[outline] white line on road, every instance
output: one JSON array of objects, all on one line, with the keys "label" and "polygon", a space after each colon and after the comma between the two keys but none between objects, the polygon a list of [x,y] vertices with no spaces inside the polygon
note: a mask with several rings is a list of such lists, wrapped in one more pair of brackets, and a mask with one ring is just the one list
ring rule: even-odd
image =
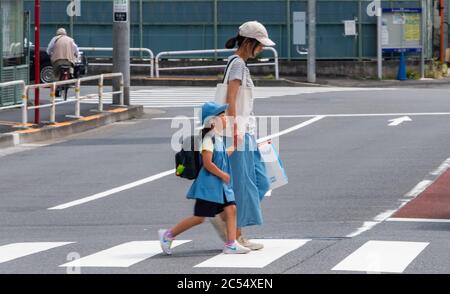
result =
[{"label": "white line on road", "polygon": [[[430,112],[426,113],[376,113],[354,114],[318,114],[296,115],[262,115],[254,116],[257,118],[307,118],[320,116],[331,117],[374,117],[397,116],[441,116],[450,115],[450,112]],[[163,120],[184,119],[198,119],[195,117],[158,117],[156,118],[152,118],[152,120]]]},{"label": "white line on road", "polygon": [[445,172],[450,166],[450,158],[449,158],[445,160],[436,170],[431,173],[431,175],[436,176],[437,176]]},{"label": "white line on road", "polygon": [[2,263],[16,259],[22,257],[44,251],[51,249],[73,243],[75,242],[25,242],[23,243],[14,243],[2,246],[0,246],[0,263]]},{"label": "white line on road", "polygon": [[256,141],[259,143],[262,142],[281,136],[289,133],[299,129],[307,126],[324,118],[326,117],[324,116],[318,116],[311,119],[309,120],[299,124],[287,129],[275,134],[270,135],[262,138],[260,138]]},{"label": "white line on road", "polygon": [[427,247],[429,243],[421,242],[409,242],[387,241],[368,241],[368,242],[351,254],[332,269],[334,271],[353,271],[376,272],[398,273],[402,273],[411,262]]},{"label": "white line on road", "polygon": [[420,182],[409,192],[405,194],[404,199],[400,199],[401,204],[397,209],[385,211],[374,218],[373,221],[368,221],[364,222],[362,226],[347,236],[351,238],[359,235],[365,232],[370,230],[383,221],[392,220],[398,218],[389,218],[393,215],[412,200],[423,192],[442,174],[446,171],[450,162],[450,157],[440,165],[439,168],[429,174],[435,176],[435,180],[424,180]]},{"label": "white line on road", "polygon": [[[139,180],[129,184],[111,189],[107,191],[103,192],[77,200],[71,202],[48,208],[48,210],[60,210],[72,207],[105,197],[145,184],[175,173],[175,169],[173,169]],[[258,139],[257,142],[261,142],[281,136],[307,126],[324,118],[324,116],[319,116],[299,124],[278,133],[273,134],[269,136]]]},{"label": "white line on road", "polygon": [[424,222],[441,223],[450,223],[450,219],[432,219],[414,218],[390,218],[385,221],[394,222]]},{"label": "white line on road", "polygon": [[285,240],[279,239],[258,239],[253,241],[264,244],[264,249],[256,251],[252,251],[247,254],[232,255],[224,254],[220,254],[197,265],[194,267],[235,268],[262,268],[292,251],[297,249],[304,245],[311,240],[309,239],[299,239]]},{"label": "white line on road", "polygon": [[377,225],[387,219],[392,215],[394,214],[396,210],[388,210],[376,216],[373,220],[374,221],[367,221],[363,223],[363,225],[352,233],[345,237],[352,238],[361,234],[366,231],[370,230]]},{"label": "white line on road", "polygon": [[175,169],[166,171],[137,181],[118,187],[90,196],[74,201],[64,204],[59,205],[54,207],[48,208],[48,210],[59,210],[64,209],[82,204],[95,200],[109,196],[113,194],[139,186],[156,180],[171,174],[175,174]]},{"label": "white line on road", "polygon": [[404,196],[408,197],[414,197],[414,198],[421,194],[424,190],[434,182],[430,180],[424,180],[420,182],[419,182],[411,191]]},{"label": "white line on road", "polygon": [[[128,267],[149,258],[162,253],[159,241],[135,241],[122,244],[73,261],[59,266],[60,267]],[[172,248],[189,242],[192,240],[175,240],[173,243]]]}]

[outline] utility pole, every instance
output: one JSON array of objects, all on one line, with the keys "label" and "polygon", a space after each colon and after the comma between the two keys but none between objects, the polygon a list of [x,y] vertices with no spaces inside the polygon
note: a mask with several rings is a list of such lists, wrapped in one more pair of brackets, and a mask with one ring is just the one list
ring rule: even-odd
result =
[{"label": "utility pole", "polygon": [[309,19],[308,26],[308,51],[307,72],[307,81],[311,83],[316,83],[316,0],[308,0],[308,21]]},{"label": "utility pole", "polygon": [[[113,15],[113,72],[121,72],[123,75],[124,86],[123,84],[124,98],[124,105],[130,105],[130,101],[129,97],[130,91],[130,18],[130,0],[114,0]],[[117,79],[113,79],[113,91],[120,91],[120,81]],[[120,97],[116,93],[113,97],[113,104],[120,105]]]},{"label": "utility pole", "polygon": [[445,2],[444,0],[440,0],[439,3],[440,26],[440,60],[441,64],[444,64],[445,62],[445,46],[444,41],[445,43],[445,29],[444,27],[445,15],[444,11],[445,7]]},{"label": "utility pole", "polygon": [[[35,80],[35,84],[40,84],[40,0],[35,0],[35,10],[34,8],[35,16],[35,45],[34,54],[35,52],[34,60]],[[34,123],[39,125],[40,119],[40,109],[36,107],[35,112],[35,119]],[[39,92],[39,88],[35,88],[35,106],[39,106],[40,102]]]}]

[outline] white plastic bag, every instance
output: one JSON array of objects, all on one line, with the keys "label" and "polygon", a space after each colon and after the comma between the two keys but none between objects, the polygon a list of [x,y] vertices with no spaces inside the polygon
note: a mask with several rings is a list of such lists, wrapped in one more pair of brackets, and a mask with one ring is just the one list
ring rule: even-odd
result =
[{"label": "white plastic bag", "polygon": [[267,177],[269,181],[271,191],[272,190],[282,186],[288,184],[288,178],[284,168],[278,154],[273,145],[271,140],[267,140],[258,144],[258,148],[261,154],[263,162],[265,163]]}]

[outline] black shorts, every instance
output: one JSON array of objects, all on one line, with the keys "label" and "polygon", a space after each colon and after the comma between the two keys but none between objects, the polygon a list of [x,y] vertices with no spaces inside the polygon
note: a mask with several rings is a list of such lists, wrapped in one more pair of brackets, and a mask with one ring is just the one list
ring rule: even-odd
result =
[{"label": "black shorts", "polygon": [[233,201],[227,202],[225,195],[224,196],[224,204],[208,201],[200,199],[196,199],[196,200],[194,208],[194,216],[203,217],[214,217],[222,212],[223,212],[224,208],[231,205],[235,205],[237,204]]}]

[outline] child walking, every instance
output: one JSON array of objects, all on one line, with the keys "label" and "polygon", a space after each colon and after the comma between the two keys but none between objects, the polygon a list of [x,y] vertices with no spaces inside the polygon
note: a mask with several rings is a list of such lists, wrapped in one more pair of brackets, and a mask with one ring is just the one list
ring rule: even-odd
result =
[{"label": "child walking", "polygon": [[194,215],[183,220],[170,229],[162,229],[158,231],[161,248],[167,254],[171,254],[171,249],[172,241],[180,234],[191,228],[204,222],[206,217],[214,217],[222,212],[225,212],[226,229],[228,237],[223,249],[223,253],[228,254],[244,254],[252,251],[236,242],[236,231],[237,227],[236,212],[236,206],[234,194],[232,187],[231,170],[229,156],[235,151],[233,146],[226,149],[223,139],[224,130],[227,124],[225,113],[229,104],[218,104],[214,102],[207,102],[202,106],[201,121],[203,126],[202,133],[202,145],[201,152],[203,165],[198,175],[187,194],[187,198],[196,200],[194,208]]}]

